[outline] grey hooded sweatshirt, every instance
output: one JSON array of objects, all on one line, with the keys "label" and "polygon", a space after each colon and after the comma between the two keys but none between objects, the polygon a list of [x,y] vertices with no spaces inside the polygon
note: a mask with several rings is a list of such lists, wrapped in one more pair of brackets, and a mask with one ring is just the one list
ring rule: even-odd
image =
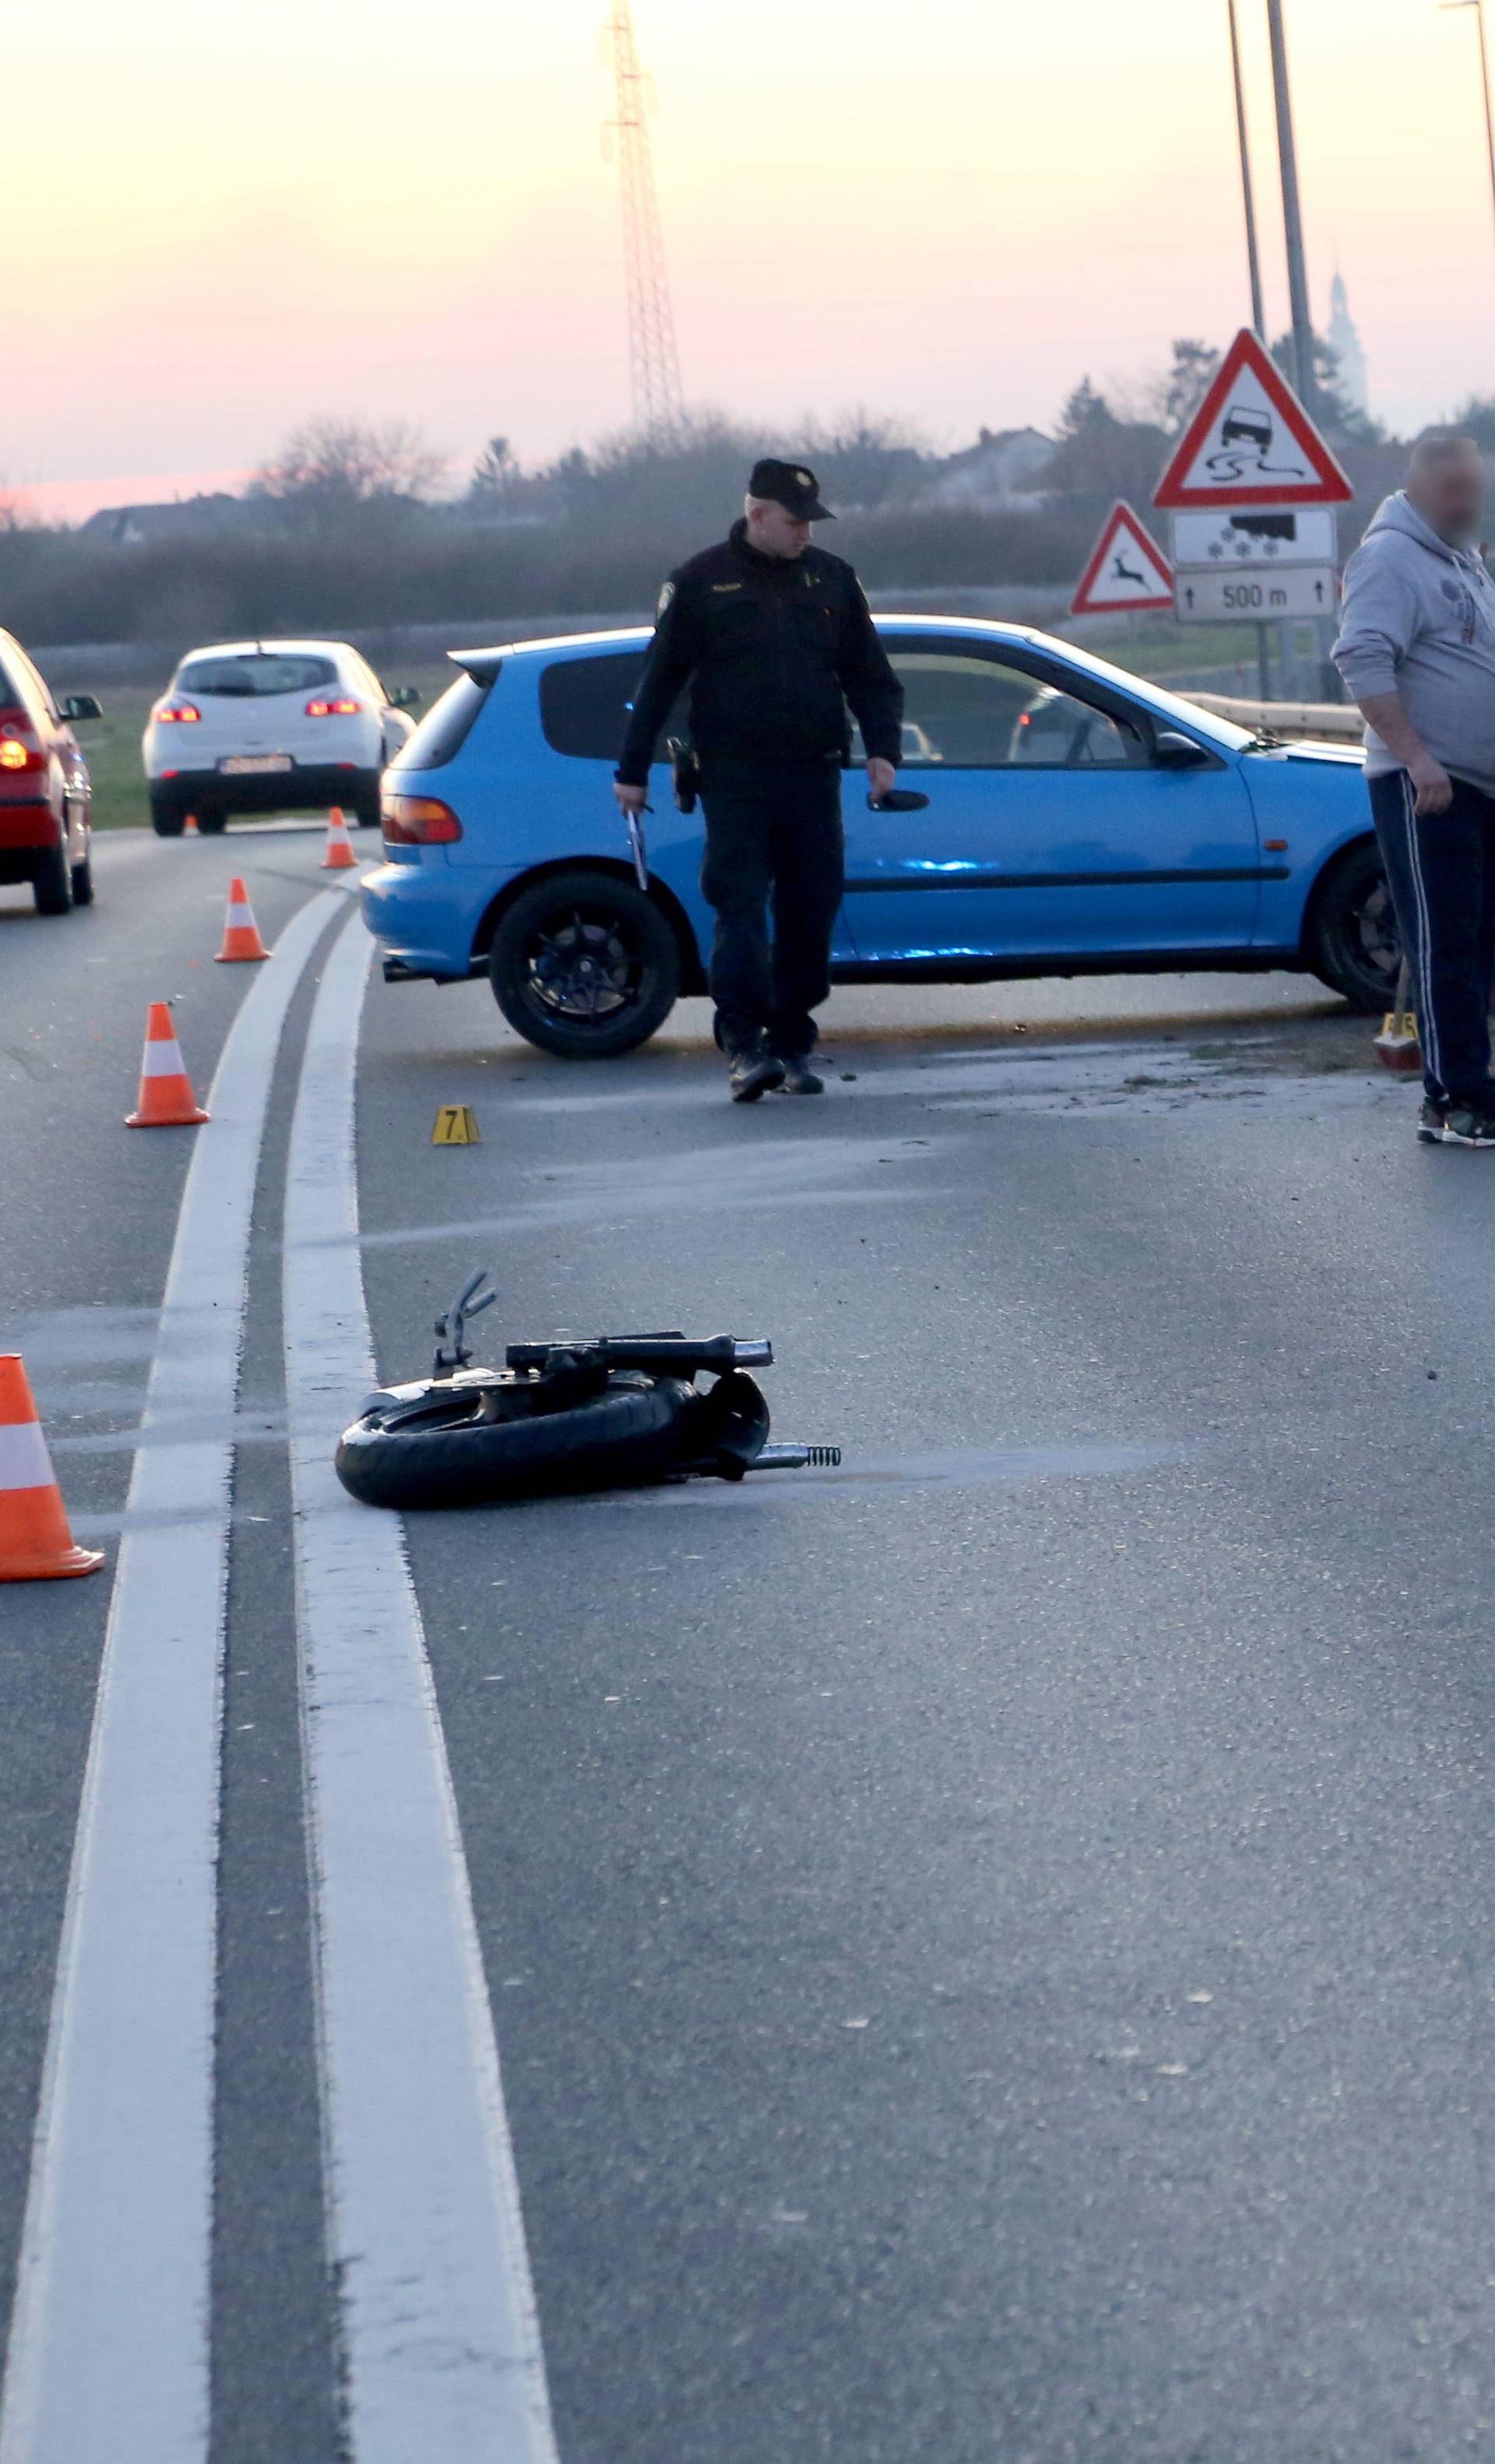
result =
[{"label": "grey hooded sweatshirt", "polygon": [[[1495,797],[1495,586],[1477,550],[1450,547],[1423,519],[1401,490],[1385,499],[1346,567],[1341,630],[1331,653],[1351,695],[1357,701],[1395,691],[1424,743],[1450,773]],[[1366,732],[1367,773],[1374,778],[1402,766],[1368,724]]]}]

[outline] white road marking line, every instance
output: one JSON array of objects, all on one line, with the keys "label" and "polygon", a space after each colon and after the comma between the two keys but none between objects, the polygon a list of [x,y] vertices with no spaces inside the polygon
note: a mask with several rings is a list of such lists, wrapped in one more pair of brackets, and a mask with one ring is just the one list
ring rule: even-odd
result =
[{"label": "white road marking line", "polygon": [[[0,2464],[200,2464],[207,2453],[216,1883],[222,1648],[232,1447],[230,1436],[143,1446],[136,1456],[110,1610],[69,1886],[23,2238],[0,2434]],[[319,937],[343,900],[328,891],[298,911],[248,992],[229,1035],[211,1089],[212,1126],[197,1133],[178,1219],[142,1427],[188,1411],[230,1431],[235,1405],[252,1211],[270,1087],[287,1008]]]},{"label": "white road marking line", "polygon": [[331,954],[311,1022],[294,1123],[286,1186],[284,1314],[331,2254],[341,2282],[348,2431],[353,2464],[556,2464],[543,2362],[493,2027],[445,1747],[399,1520],[354,1504],[339,1485],[332,1461],[336,1437],[374,1380],[358,1240],[354,1095],[359,1023],[373,942],[350,930]]}]

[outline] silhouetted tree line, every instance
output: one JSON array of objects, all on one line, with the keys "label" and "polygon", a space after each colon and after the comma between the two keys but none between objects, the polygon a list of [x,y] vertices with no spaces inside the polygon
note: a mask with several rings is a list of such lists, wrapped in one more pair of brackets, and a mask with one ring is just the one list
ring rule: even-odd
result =
[{"label": "silhouetted tree line", "polygon": [[[706,412],[668,436],[619,435],[528,470],[502,434],[490,439],[458,497],[438,495],[447,464],[416,429],[322,417],[295,430],[262,467],[222,528],[189,525],[129,544],[28,520],[23,505],[0,512],[0,620],[36,643],[171,640],[571,615],[651,606],[664,570],[723,529],[737,509],[747,467],[758,453],[780,450],[812,462],[840,518],[833,538],[875,590],[1063,584],[1075,577],[1102,513],[1118,495],[1145,508],[1171,446],[1212,376],[1218,356],[1200,341],[1179,340],[1165,369],[1132,389],[1082,381],[1065,404],[1052,432],[1052,450],[1012,502],[939,501],[940,486],[962,457],[943,455],[897,421],[866,411],[778,435]],[[1322,344],[1318,369],[1320,415],[1360,490],[1362,517],[1399,475],[1401,451],[1341,394],[1332,353]],[[1495,401],[1467,405],[1459,419],[1495,443]]]}]

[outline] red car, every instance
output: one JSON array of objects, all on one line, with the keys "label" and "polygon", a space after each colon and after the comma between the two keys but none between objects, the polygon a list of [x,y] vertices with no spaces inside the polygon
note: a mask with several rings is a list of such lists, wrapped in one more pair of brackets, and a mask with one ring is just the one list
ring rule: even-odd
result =
[{"label": "red car", "polygon": [[92,902],[90,781],[86,763],[71,729],[74,722],[101,717],[100,704],[91,695],[73,695],[58,704],[32,661],[11,635],[0,628],[0,884],[32,883],[37,912],[52,916]]}]

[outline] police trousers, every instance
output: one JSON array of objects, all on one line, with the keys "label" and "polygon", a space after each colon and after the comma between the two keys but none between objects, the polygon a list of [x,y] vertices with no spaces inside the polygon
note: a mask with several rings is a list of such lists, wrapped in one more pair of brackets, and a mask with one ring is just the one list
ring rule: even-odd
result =
[{"label": "police trousers", "polygon": [[1427,1094],[1438,1103],[1468,1104],[1485,1112],[1495,1109],[1488,1017],[1495,947],[1495,800],[1464,779],[1453,778],[1453,803],[1440,815],[1418,817],[1415,791],[1404,769],[1369,780],[1371,804],[1401,943],[1409,960]]},{"label": "police trousers", "polygon": [[701,797],[707,831],[700,886],[716,917],[709,978],[719,1045],[728,1052],[739,1051],[764,1030],[771,1049],[785,1056],[806,1054],[817,1040],[813,1010],[828,996],[831,940],[843,891],[844,863],[840,764],[834,758],[799,761],[760,761],[707,757],[702,761]]}]

